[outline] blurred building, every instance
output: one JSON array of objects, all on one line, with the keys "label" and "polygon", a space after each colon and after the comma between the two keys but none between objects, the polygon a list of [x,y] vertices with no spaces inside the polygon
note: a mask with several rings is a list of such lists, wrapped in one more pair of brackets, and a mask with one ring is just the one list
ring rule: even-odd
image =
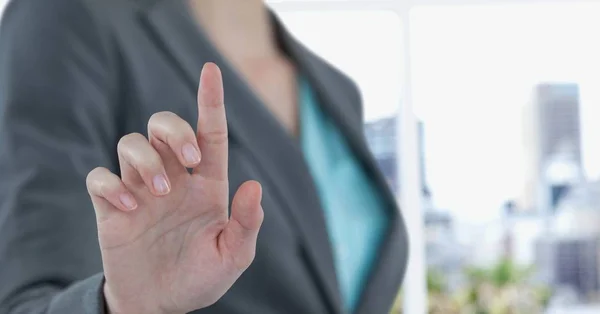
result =
[{"label": "blurred building", "polygon": [[547,259],[541,258],[536,265],[539,267],[546,267],[551,273],[552,279],[549,283],[558,291],[573,294],[576,298],[576,303],[595,301],[597,302],[600,295],[600,280],[598,264],[600,261],[600,239],[596,238],[566,238],[547,241],[542,239],[538,244],[537,249],[538,256],[545,257],[549,253],[553,254],[553,259]]},{"label": "blurred building", "polygon": [[[538,247],[539,255],[538,264],[550,272],[552,283],[559,287],[565,287],[575,292],[583,300],[597,300],[600,295],[600,182],[584,182],[573,187],[560,202],[552,223],[552,229],[554,236],[550,239],[541,239]],[[552,254],[553,258],[547,259],[548,254]]]},{"label": "blurred building", "polygon": [[[433,204],[431,192],[426,183],[425,150],[425,132],[423,122],[418,122],[420,173],[423,184],[422,189],[426,244],[427,264],[441,270],[448,270],[458,264],[460,260],[460,255],[457,242],[454,235],[454,229],[453,218],[448,211],[437,209]],[[391,117],[365,123],[365,135],[369,146],[375,157],[380,168],[393,190],[398,192],[399,186],[397,166],[399,163],[396,151],[397,143],[397,117]]]},{"label": "blurred building", "polygon": [[395,117],[388,118],[385,118],[371,122],[365,123],[365,135],[370,149],[375,157],[380,169],[384,175],[393,191],[398,191],[397,167],[396,152],[396,134],[397,130]]},{"label": "blurred building", "polygon": [[[389,117],[365,123],[365,135],[369,146],[381,170],[388,181],[393,191],[398,191],[399,188],[397,164],[398,165],[396,148],[397,148],[397,117]],[[420,172],[423,183],[422,191],[426,198],[430,198],[430,192],[425,181],[425,159],[424,136],[424,123],[418,122]]]},{"label": "blurred building", "polygon": [[582,179],[582,162],[579,85],[575,84],[544,83],[536,86],[534,90],[531,102],[527,105],[524,115],[524,141],[526,161],[526,181],[520,198],[518,202],[518,208],[531,211],[542,211],[555,209],[561,198],[565,196],[571,186]]},{"label": "blurred building", "polygon": [[563,238],[585,238],[600,237],[600,181],[584,182],[575,185],[561,201],[559,204],[557,212],[553,219],[552,229],[556,236]]}]

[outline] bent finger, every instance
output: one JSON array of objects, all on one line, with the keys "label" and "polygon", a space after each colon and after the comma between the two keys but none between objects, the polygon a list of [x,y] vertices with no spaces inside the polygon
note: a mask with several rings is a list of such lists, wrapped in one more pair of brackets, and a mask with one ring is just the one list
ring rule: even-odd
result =
[{"label": "bent finger", "polygon": [[[98,217],[102,217],[112,210],[120,210],[126,212],[135,210],[138,206],[138,204],[135,198],[118,176],[114,174],[105,168],[99,167],[91,171],[86,178],[86,183],[88,192],[91,198]],[[105,205],[107,201],[113,207],[108,209]]]}]

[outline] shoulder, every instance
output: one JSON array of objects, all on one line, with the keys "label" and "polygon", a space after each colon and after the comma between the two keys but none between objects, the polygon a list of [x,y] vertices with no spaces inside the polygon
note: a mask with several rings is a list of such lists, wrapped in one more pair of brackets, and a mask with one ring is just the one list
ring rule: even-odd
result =
[{"label": "shoulder", "polygon": [[74,56],[83,58],[84,63],[101,63],[105,65],[113,59],[116,45],[115,36],[118,32],[118,27],[122,24],[123,14],[114,14],[125,10],[135,0],[10,0],[3,11],[0,23],[0,70],[5,71],[7,67],[18,67],[23,68],[29,62],[36,64],[51,64],[55,68],[61,66],[61,63],[75,60]]},{"label": "shoulder", "polygon": [[326,60],[311,51],[310,53],[312,56],[313,60],[317,65],[318,68],[322,69],[321,74],[326,76],[330,84],[334,85],[333,87],[337,88],[344,93],[354,98],[355,101],[360,102],[360,98],[358,86],[350,76]]},{"label": "shoulder", "polygon": [[93,30],[97,32],[108,31],[112,23],[111,17],[112,13],[120,11],[125,8],[134,4],[135,0],[15,0],[9,0],[2,14],[1,25],[1,29],[2,33],[12,32],[21,33],[26,33],[27,31],[46,32],[71,30],[75,33]]},{"label": "shoulder", "polygon": [[118,70],[111,32],[108,26],[105,12],[100,0],[10,0],[3,14],[0,27],[0,93],[4,94],[0,102],[0,108],[8,108],[22,112],[21,118],[34,119],[40,125],[47,123],[39,113],[50,107],[54,108],[51,114],[60,113],[87,108],[116,95]]},{"label": "shoulder", "polygon": [[329,62],[314,53],[311,53],[312,61],[315,65],[314,69],[318,69],[318,75],[322,76],[327,85],[327,89],[338,97],[342,98],[341,103],[346,104],[352,112],[358,115],[359,120],[362,120],[363,112],[362,97],[358,86],[353,79],[341,70]]},{"label": "shoulder", "polygon": [[[56,22],[61,22],[60,24],[68,23],[81,18],[89,18],[91,10],[90,1],[86,0],[9,0],[4,11],[2,20],[3,24],[11,23],[18,19],[27,18],[27,24],[36,25],[49,21]],[[53,27],[53,25],[45,25],[48,27]]]}]

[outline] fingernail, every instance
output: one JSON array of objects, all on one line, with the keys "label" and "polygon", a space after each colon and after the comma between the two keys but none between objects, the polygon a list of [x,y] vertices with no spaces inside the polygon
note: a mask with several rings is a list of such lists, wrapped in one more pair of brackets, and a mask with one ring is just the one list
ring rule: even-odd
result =
[{"label": "fingernail", "polygon": [[137,203],[133,197],[128,193],[122,193],[119,198],[120,198],[121,203],[129,210],[133,210],[137,208]]},{"label": "fingernail", "polygon": [[163,195],[168,194],[170,189],[168,182],[165,176],[161,174],[154,177],[153,181],[153,185],[155,190],[158,194]]},{"label": "fingernail", "polygon": [[200,162],[200,155],[197,149],[191,144],[185,144],[182,149],[182,153],[185,160],[189,165],[194,165]]}]

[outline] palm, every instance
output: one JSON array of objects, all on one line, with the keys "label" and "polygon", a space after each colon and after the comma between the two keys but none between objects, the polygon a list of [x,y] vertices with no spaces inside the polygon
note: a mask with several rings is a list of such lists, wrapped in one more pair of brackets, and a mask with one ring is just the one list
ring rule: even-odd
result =
[{"label": "palm", "polygon": [[[199,117],[197,142],[202,153],[202,161],[189,173],[170,143],[160,138],[161,125],[153,127],[152,120],[149,127],[150,143],[162,161],[170,190],[167,195],[157,196],[137,168],[128,162],[125,153],[121,161],[122,180],[137,201],[139,209],[127,213],[116,211],[98,214],[98,230],[107,282],[117,282],[111,290],[122,303],[151,304],[167,312],[181,312],[208,306],[222,296],[241,274],[253,259],[256,239],[255,235],[262,220],[260,208],[260,188],[257,183],[245,183],[236,194],[232,207],[232,218],[228,214],[229,183],[227,179],[227,142],[225,116],[222,108],[202,103],[219,100],[220,75],[209,73],[202,78],[199,100]],[[174,119],[168,115],[163,119]]]}]

